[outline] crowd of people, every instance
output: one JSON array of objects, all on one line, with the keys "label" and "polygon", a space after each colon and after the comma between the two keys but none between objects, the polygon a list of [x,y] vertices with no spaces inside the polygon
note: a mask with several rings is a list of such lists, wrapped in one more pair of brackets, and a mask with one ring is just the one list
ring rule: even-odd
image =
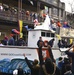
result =
[{"label": "crowd of people", "polygon": [[[54,54],[53,56],[52,50],[53,44],[55,39],[50,39],[52,40],[48,41],[48,45],[47,45],[49,53],[50,53],[50,58],[46,58],[45,63],[42,58],[43,58],[42,53],[42,48],[44,44],[43,39],[42,41],[42,37],[39,37],[39,39],[37,43],[37,44],[39,48],[39,57],[41,70],[40,73],[41,71],[43,72],[39,75],[43,74],[41,75],[74,75],[74,58],[73,60],[74,56],[74,48],[73,43],[69,45],[68,45],[67,44],[65,41],[63,41],[65,45],[62,47],[66,47],[67,48],[67,45],[68,47],[69,49],[66,51],[64,52],[66,53],[68,57],[64,57],[63,59],[63,57],[59,57],[58,60],[58,61],[54,59]],[[70,49],[73,48],[73,50]]]},{"label": "crowd of people", "polygon": [[0,46],[10,45],[9,46],[11,45],[12,46],[26,46],[27,45],[23,38],[20,38],[16,41],[13,36],[13,35],[12,33],[9,37],[9,39],[6,35],[3,40],[0,41]]},{"label": "crowd of people", "polygon": [[[59,49],[61,46],[62,48],[67,47],[65,48],[70,47],[70,49],[64,52],[68,55],[67,59],[65,56],[65,58],[59,57],[58,61],[54,59],[54,56],[52,52],[52,49],[54,42],[55,39],[54,38],[47,42],[46,41],[46,46],[43,40],[42,41],[42,37],[39,37],[39,41],[38,39],[37,43],[39,55],[39,62],[36,58],[33,62],[33,64],[30,63],[28,59],[25,55],[26,54],[22,55],[25,57],[26,62],[28,66],[31,70],[31,75],[74,75],[74,48],[73,43],[71,44],[67,44],[67,41],[63,40],[59,40],[58,45]],[[14,39],[12,34],[8,39],[8,37],[4,37],[4,38],[2,41],[1,39],[0,46],[8,45],[17,46],[26,46],[26,42],[21,38],[19,38],[16,42]],[[22,11],[23,16],[25,14],[28,18],[29,20],[29,16],[32,17],[31,20],[33,19],[33,21],[37,18],[38,20],[38,17],[42,18],[44,17],[40,15],[40,14],[27,11],[23,10]],[[60,26],[61,28],[61,24],[58,20],[57,24],[56,22],[53,21],[55,20],[51,20],[51,28],[55,31],[56,31],[57,34],[59,34]],[[50,53],[50,57],[45,59],[45,61],[43,60],[42,51],[42,47],[44,46],[48,47],[48,52]],[[11,9],[7,8],[9,9],[5,8],[5,10],[2,6],[1,8],[2,10],[0,11],[11,11],[11,13],[17,14],[17,10],[13,9]],[[23,71],[24,70],[19,68],[18,71],[18,75],[24,75]],[[71,48],[73,48],[73,51],[70,51]],[[56,63],[57,61],[57,65]]]},{"label": "crowd of people", "polygon": [[[50,57],[48,57],[44,60],[43,61],[42,52],[41,54],[43,43],[42,45],[43,41],[40,41],[39,46],[38,44],[39,57],[39,61],[36,59],[34,59],[33,63],[30,63],[28,58],[27,58],[25,54],[23,54],[23,55],[28,66],[31,70],[31,74],[28,75],[74,75],[74,45],[73,45],[66,51],[64,52],[69,56],[67,57],[59,57],[58,59],[54,59],[54,57],[52,51],[50,46],[48,44],[48,49],[49,51],[50,49],[51,53]],[[23,71],[23,68],[22,71],[20,70],[19,69],[19,74],[17,75],[22,75],[20,74],[24,75],[25,74],[20,72],[24,72]],[[72,47],[72,51],[71,49]]]},{"label": "crowd of people", "polygon": [[63,40],[65,39],[62,39],[58,41],[58,47],[61,48],[68,48],[72,46],[73,45],[73,41],[72,43],[68,42],[69,40],[67,42],[67,39]]},{"label": "crowd of people", "polygon": [[[30,10],[25,10],[26,9],[18,10],[18,7],[13,7],[6,4],[3,4],[3,6],[0,6],[0,10],[1,12],[0,13],[2,13],[3,14],[4,13],[4,16],[6,14],[6,16],[5,17],[7,17],[7,15],[10,16],[12,19],[13,17],[16,18],[19,10],[19,13],[22,14],[22,18],[23,20],[31,20],[33,22],[35,19],[38,19],[38,21],[40,22],[40,21],[44,21],[44,16],[36,12]],[[5,13],[4,12],[5,12]],[[7,13],[7,14],[6,13]],[[9,15],[8,14],[9,14]],[[20,15],[19,16],[20,16]]]},{"label": "crowd of people", "polygon": [[[39,62],[36,58],[33,62],[34,63],[30,63],[28,59],[25,55],[24,53],[23,55],[25,58],[25,60],[28,66],[31,70],[31,74],[29,75],[74,75],[74,48],[73,43],[70,47],[69,45],[70,48],[66,51],[64,52],[69,56],[64,58],[63,57],[59,57],[58,60],[54,59],[54,56],[52,52],[52,48],[55,40],[54,38],[49,41],[48,40],[47,46],[49,54],[50,52],[50,57],[48,57],[44,60],[43,61],[42,48],[44,45],[44,41],[43,43],[42,37],[39,37],[39,40],[37,42],[39,57]],[[11,45],[15,45],[15,43],[14,39],[12,35],[11,34],[9,40],[6,36],[1,42],[3,43],[0,44],[1,46],[4,45],[8,45],[6,44]],[[25,46],[26,45],[24,40],[21,38],[19,38],[16,43],[17,46]],[[24,75],[23,70],[22,68],[17,70],[20,70],[18,71],[18,75],[22,75],[20,74]],[[73,50],[70,49],[73,48]]]}]

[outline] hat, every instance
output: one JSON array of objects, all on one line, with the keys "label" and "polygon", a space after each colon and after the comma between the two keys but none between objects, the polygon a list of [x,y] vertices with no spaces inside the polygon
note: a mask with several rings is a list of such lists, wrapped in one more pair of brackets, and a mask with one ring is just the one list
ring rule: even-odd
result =
[{"label": "hat", "polygon": [[8,39],[7,35],[6,37],[5,35],[4,39]]}]

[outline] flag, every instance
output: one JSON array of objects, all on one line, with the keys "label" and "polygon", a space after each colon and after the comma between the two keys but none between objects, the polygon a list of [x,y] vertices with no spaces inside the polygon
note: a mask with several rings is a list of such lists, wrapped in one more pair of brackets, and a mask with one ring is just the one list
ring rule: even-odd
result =
[{"label": "flag", "polygon": [[24,37],[23,36],[23,33],[20,33],[20,38]]},{"label": "flag", "polygon": [[73,39],[70,39],[70,44],[74,43],[73,42]]},{"label": "flag", "polygon": [[22,32],[23,22],[22,20],[19,20],[19,28],[20,34]]},{"label": "flag", "polygon": [[24,34],[22,33],[23,21],[21,20],[19,20],[19,25],[20,37],[21,38],[24,36],[22,35],[20,34]]},{"label": "flag", "polygon": [[58,40],[62,40],[61,39],[60,35],[56,34],[56,35],[58,39]]},{"label": "flag", "polygon": [[15,29],[12,29],[12,33],[15,34],[20,34],[20,32]]}]

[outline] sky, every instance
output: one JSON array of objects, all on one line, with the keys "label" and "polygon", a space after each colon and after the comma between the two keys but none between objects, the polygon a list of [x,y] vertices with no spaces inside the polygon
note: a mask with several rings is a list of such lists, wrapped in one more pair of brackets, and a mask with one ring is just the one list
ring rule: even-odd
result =
[{"label": "sky", "polygon": [[[69,12],[72,12],[73,7],[74,8],[74,0],[60,0],[61,2],[65,2],[65,10]],[[72,6],[72,9],[71,9],[71,6]],[[73,4],[71,5],[71,4]]]}]

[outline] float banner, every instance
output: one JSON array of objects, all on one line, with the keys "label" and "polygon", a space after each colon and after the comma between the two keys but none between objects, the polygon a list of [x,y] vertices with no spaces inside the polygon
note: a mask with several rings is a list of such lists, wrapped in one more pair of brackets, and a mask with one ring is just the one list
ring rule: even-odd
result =
[{"label": "float banner", "polygon": [[36,49],[32,49],[28,48],[24,49],[26,48],[15,48],[11,47],[13,48],[0,48],[0,60],[7,58],[12,59],[19,58],[24,59],[26,58],[22,55],[25,54],[26,57],[30,60],[34,60],[35,59],[39,60],[38,55],[38,53]]}]

